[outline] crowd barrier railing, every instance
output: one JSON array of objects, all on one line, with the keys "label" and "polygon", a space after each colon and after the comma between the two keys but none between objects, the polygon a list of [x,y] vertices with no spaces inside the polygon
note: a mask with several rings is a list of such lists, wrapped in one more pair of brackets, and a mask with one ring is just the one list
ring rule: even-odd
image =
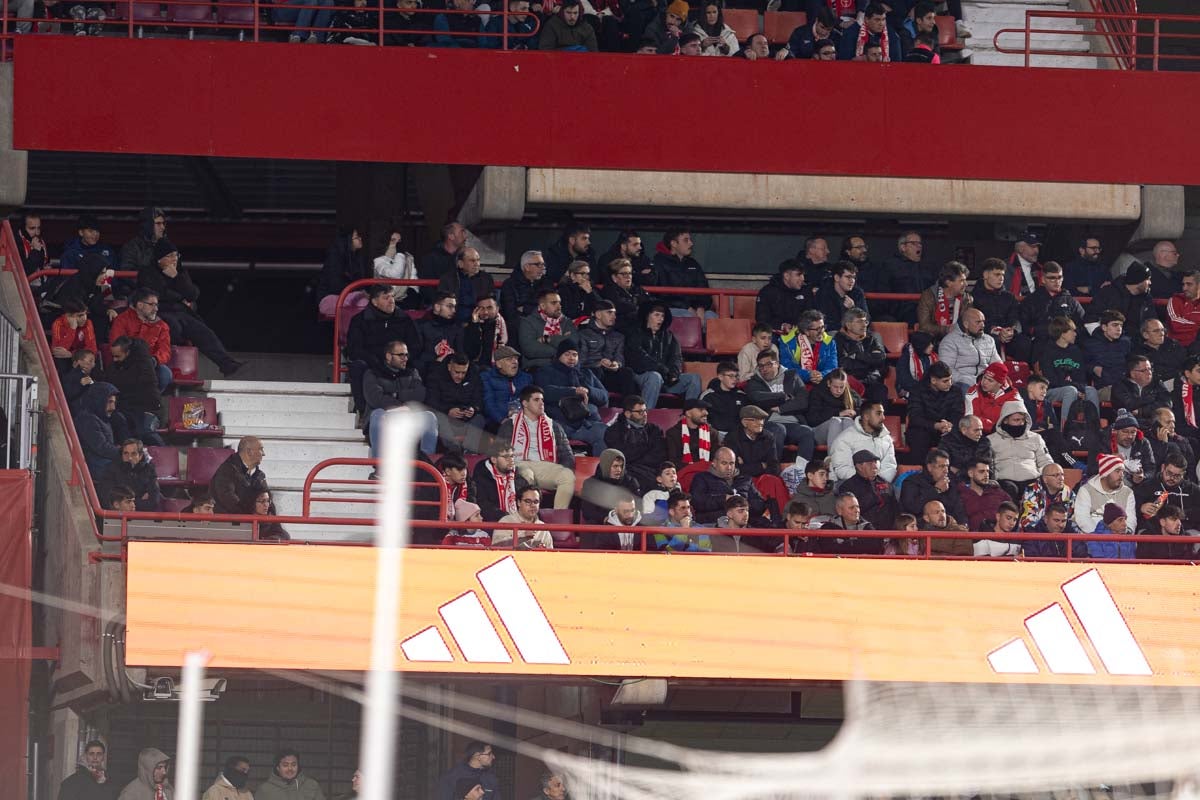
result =
[{"label": "crowd barrier railing", "polygon": [[[1200,59],[1200,55],[1183,52],[1162,53],[1164,42],[1180,42],[1186,45],[1200,38],[1200,32],[1163,31],[1163,23],[1200,25],[1200,17],[1189,15],[1036,10],[1027,10],[1024,28],[1003,28],[993,35],[993,45],[997,52],[1024,56],[1024,66],[1032,66],[1033,55],[1110,59],[1123,68],[1134,69],[1148,65],[1151,71],[1160,71],[1163,61],[1190,65]],[[1039,35],[1050,36],[1101,37],[1108,43],[1110,52],[1089,50],[1079,51],[1036,46],[1034,40]],[[1038,20],[1063,19],[1094,23],[1095,29],[1075,30],[1036,26]],[[1001,45],[1000,38],[1016,34],[1023,37],[1023,44],[1019,47]],[[1149,52],[1140,52],[1139,44],[1149,39]]]},{"label": "crowd barrier railing", "polygon": [[[510,40],[536,40],[541,30],[541,21],[537,14],[498,10],[487,11],[429,8],[405,9],[402,13],[418,20],[428,20],[427,24],[405,20],[395,6],[376,0],[368,7],[357,7],[351,3],[275,3],[252,0],[123,0],[100,4],[107,7],[104,18],[66,18],[9,16],[14,0],[0,0],[0,42],[7,44],[17,35],[39,36],[63,34],[78,35],[76,25],[100,33],[122,32],[128,38],[141,38],[146,28],[185,32],[191,35],[195,30],[236,32],[243,39],[248,31],[254,42],[260,41],[264,32],[315,34],[343,33],[383,47],[391,36],[429,36],[429,46],[459,47],[462,40],[474,40],[468,46],[476,46],[485,41],[498,40],[498,49],[510,50]],[[373,15],[376,23],[368,29],[326,26],[299,26],[291,22],[277,21],[273,12],[269,23],[263,23],[263,13],[286,10],[289,16],[307,11],[334,14],[341,12]],[[435,28],[436,16],[457,16],[496,17],[505,20],[498,31],[465,31]],[[511,23],[531,22],[529,31],[510,31]],[[0,47],[0,61],[10,57],[7,47]],[[412,27],[394,27],[397,21]],[[31,29],[27,32],[20,32],[26,25]]]}]

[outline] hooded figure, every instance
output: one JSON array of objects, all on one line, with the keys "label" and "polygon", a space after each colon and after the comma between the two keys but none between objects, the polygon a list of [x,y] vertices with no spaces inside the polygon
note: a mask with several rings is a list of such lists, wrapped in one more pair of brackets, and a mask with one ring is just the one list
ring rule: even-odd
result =
[{"label": "hooded figure", "polygon": [[166,754],[155,748],[145,748],[138,755],[138,777],[126,785],[119,795],[118,800],[174,800],[175,791],[166,777],[170,759]]},{"label": "hooded figure", "polygon": [[619,478],[611,477],[612,465],[619,460],[627,465],[627,460],[623,452],[616,449],[609,448],[602,451],[593,476],[585,480],[581,488],[581,514],[584,524],[605,524],[605,518],[621,499],[636,499],[642,494],[638,482],[629,472],[626,465]]},{"label": "hooded figure", "polygon": [[159,237],[154,220],[159,217],[166,217],[164,210],[158,207],[147,206],[140,211],[138,217],[138,233],[121,247],[120,254],[120,264],[122,269],[136,271],[157,266],[157,260],[154,256],[154,247]]},{"label": "hooded figure", "polygon": [[79,401],[79,411],[74,418],[75,427],[90,473],[95,481],[113,461],[120,459],[120,449],[115,442],[112,424],[112,413],[108,408],[109,397],[114,398],[120,393],[112,384],[101,382],[93,384],[89,390],[83,394]]},{"label": "hooded figure", "polygon": [[[995,431],[987,437],[994,454],[995,476],[998,481],[1012,481],[1022,485],[1039,478],[1042,468],[1053,461],[1042,437],[1032,431],[1032,420],[1021,399],[1007,401],[1002,407]],[[1015,424],[1008,421],[1010,416],[1018,413],[1023,421]]]}]

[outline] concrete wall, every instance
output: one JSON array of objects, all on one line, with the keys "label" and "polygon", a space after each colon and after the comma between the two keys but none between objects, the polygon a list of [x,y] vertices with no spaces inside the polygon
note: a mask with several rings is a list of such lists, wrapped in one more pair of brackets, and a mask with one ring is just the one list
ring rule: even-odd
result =
[{"label": "concrete wall", "polygon": [[0,209],[9,206],[19,206],[25,202],[27,183],[27,152],[13,149],[13,124],[14,120],[13,89],[13,62],[1,62],[0,67]]}]

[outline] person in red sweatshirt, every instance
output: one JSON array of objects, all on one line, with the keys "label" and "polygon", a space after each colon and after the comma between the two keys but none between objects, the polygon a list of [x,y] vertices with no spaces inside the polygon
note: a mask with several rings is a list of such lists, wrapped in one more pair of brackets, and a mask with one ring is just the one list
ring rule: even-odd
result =
[{"label": "person in red sweatshirt", "polygon": [[1200,331],[1200,271],[1193,270],[1184,274],[1182,281],[1182,292],[1172,296],[1168,302],[1167,309],[1170,337],[1184,347],[1190,347]]},{"label": "person in red sweatshirt", "polygon": [[113,321],[110,331],[110,342],[122,336],[127,336],[145,341],[156,363],[156,369],[160,390],[165,390],[172,382],[172,373],[167,365],[171,357],[171,344],[170,331],[166,322],[158,317],[159,295],[151,289],[141,288],[133,295],[130,307],[119,314]]},{"label": "person in red sweatshirt", "polygon": [[86,306],[72,297],[63,303],[63,313],[55,319],[51,327],[51,346],[52,354],[59,367],[60,374],[70,369],[70,359],[78,350],[88,350],[94,353],[98,351],[94,327],[89,319]]},{"label": "person in red sweatshirt", "polygon": [[973,415],[980,418],[984,427],[984,434],[988,435],[994,430],[1004,404],[1010,401],[1020,399],[1016,389],[1010,384],[1008,368],[1003,362],[996,362],[991,364],[980,374],[978,382],[967,392],[965,400],[965,415]]}]

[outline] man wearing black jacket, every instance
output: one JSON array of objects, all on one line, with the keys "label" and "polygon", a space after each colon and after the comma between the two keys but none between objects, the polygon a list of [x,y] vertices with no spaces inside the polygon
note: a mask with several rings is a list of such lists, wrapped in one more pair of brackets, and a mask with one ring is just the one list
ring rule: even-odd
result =
[{"label": "man wearing black jacket", "polygon": [[1084,311],[1081,305],[1063,286],[1063,271],[1056,262],[1047,262],[1043,269],[1043,283],[1038,289],[1022,300],[1017,314],[1022,328],[1020,339],[1019,354],[1026,357],[1021,359],[1031,363],[1037,360],[1042,348],[1050,339],[1048,329],[1050,320],[1059,317],[1071,318],[1079,327],[1083,325]]},{"label": "man wearing black jacket", "polygon": [[139,271],[138,276],[139,287],[153,289],[159,296],[159,314],[169,327],[172,342],[177,343],[188,340],[217,365],[224,377],[229,377],[245,364],[229,356],[219,338],[198,314],[197,307],[199,291],[192,282],[186,269],[180,266],[178,250],[164,237],[155,242],[153,255],[156,263]]},{"label": "man wearing black jacket", "polygon": [[1003,260],[991,257],[983,262],[980,278],[977,282],[972,293],[972,305],[984,314],[986,325],[985,331],[997,341],[998,351],[1022,361],[1029,361],[1028,353],[1021,352],[1019,345],[1013,352],[1009,352],[1017,335],[1015,330],[1019,317],[1019,305],[1017,300],[1003,284],[1007,267]]},{"label": "man wearing black jacket", "polygon": [[1140,328],[1140,337],[1135,338],[1130,330],[1130,338],[1135,339],[1130,355],[1143,356],[1148,359],[1154,370],[1155,374],[1163,380],[1169,380],[1177,376],[1188,356],[1188,351],[1176,339],[1167,337],[1167,331],[1162,321],[1155,317],[1150,317],[1142,321]]},{"label": "man wearing black jacket", "polygon": [[440,291],[435,294],[432,309],[429,316],[416,324],[423,347],[414,359],[414,367],[423,375],[429,375],[430,371],[450,355],[462,351],[463,325],[457,321],[457,297],[447,292]]},{"label": "man wearing black jacket", "polygon": [[1111,396],[1113,408],[1126,408],[1138,421],[1140,427],[1148,431],[1158,408],[1170,408],[1171,402],[1170,393],[1157,377],[1149,359],[1142,355],[1130,355],[1125,362],[1125,377],[1113,383]]},{"label": "man wearing black jacket", "polygon": [[[653,261],[654,271],[654,285],[662,287],[687,288],[701,288],[708,289],[709,285],[702,267],[693,256],[694,244],[690,231],[680,228],[667,229],[657,247]],[[710,295],[673,295],[662,296],[661,301],[674,309],[687,309],[694,315],[703,318],[712,308],[714,298]]]},{"label": "man wearing black jacket", "polygon": [[111,344],[112,363],[103,377],[119,389],[118,410],[125,417],[131,432],[152,446],[161,446],[165,443],[157,432],[162,400],[155,371],[155,362],[143,340],[123,336],[118,338]]},{"label": "man wearing black jacket", "polygon": [[[919,294],[936,282],[937,270],[933,265],[922,262],[923,244],[921,235],[914,231],[907,231],[898,238],[898,251],[883,262],[879,291],[893,293]],[[876,318],[889,318],[914,324],[916,320],[916,302],[912,301],[890,302],[876,310]]]},{"label": "man wearing black jacket", "polygon": [[[370,369],[364,378],[363,387],[366,415],[366,429],[371,445],[371,456],[376,459],[379,454],[379,433],[384,414],[390,409],[424,401],[426,397],[426,388],[416,370],[409,367],[409,347],[404,341],[397,340],[388,343],[385,349],[386,365]],[[424,411],[425,426],[420,442],[420,450],[428,456],[436,452],[438,433],[437,419],[432,412]]]},{"label": "man wearing black jacket", "polygon": [[811,307],[811,290],[805,287],[804,267],[794,259],[788,259],[781,263],[778,271],[760,291],[757,297],[755,314],[756,322],[768,325],[775,331],[786,332],[796,325],[801,313]]},{"label": "man wearing black jacket", "polygon": [[390,342],[398,340],[406,344],[406,353],[421,353],[422,341],[414,322],[407,314],[398,310],[391,286],[384,284],[373,284],[367,290],[369,304],[363,311],[352,318],[348,328],[345,349],[353,400],[356,412],[362,412],[365,408],[363,397],[363,379],[369,369],[383,369],[385,365],[385,352]]},{"label": "man wearing black jacket", "polygon": [[[1187,460],[1179,453],[1170,453],[1159,467],[1157,474],[1150,476],[1134,487],[1134,497],[1140,524],[1150,520],[1166,505],[1174,505],[1182,510],[1185,528],[1195,528],[1200,522],[1200,485],[1186,477]],[[1165,502],[1158,502],[1163,494],[1167,495]]]},{"label": "man wearing black jacket", "polygon": [[639,312],[640,326],[626,338],[626,363],[641,379],[642,394],[649,408],[656,408],[661,391],[683,395],[685,400],[692,400],[700,395],[700,377],[692,373],[684,373],[681,347],[670,330],[672,319],[671,309],[665,304],[654,301],[642,307]]},{"label": "man wearing black jacket", "polygon": [[923,470],[906,478],[902,484],[899,502],[901,511],[911,514],[919,518],[923,515],[926,503],[930,501],[940,501],[949,515],[956,523],[965,524],[967,518],[960,494],[952,483],[949,471],[950,458],[947,452],[941,449],[934,449],[929,452],[925,459],[925,465]]},{"label": "man wearing black jacket", "polygon": [[13,226],[16,230],[16,239],[17,247],[24,271],[27,276],[46,267],[48,263],[48,257],[45,243],[41,235],[41,217],[33,212],[26,212],[21,216],[22,224]]},{"label": "man wearing black jacket", "polygon": [[493,355],[497,347],[501,345],[497,328],[503,325],[499,317],[498,305],[493,296],[486,296],[477,301],[469,319],[464,326],[461,335],[463,351],[479,369],[486,370],[493,366]]},{"label": "man wearing black jacket", "polygon": [[665,434],[656,424],[647,422],[647,404],[639,395],[628,395],[623,398],[623,413],[609,426],[604,434],[604,443],[608,447],[625,453],[625,468],[643,487],[652,487],[656,482],[660,466],[666,458]]},{"label": "man wearing black jacket", "polygon": [[717,377],[710,382],[702,398],[708,405],[710,422],[721,435],[726,435],[738,426],[740,418],[740,411],[743,406],[750,404],[749,396],[738,385],[739,372],[737,364],[731,361],[723,361],[717,364]]},{"label": "man wearing black jacket", "polygon": [[888,391],[883,381],[888,369],[886,350],[878,333],[869,330],[869,317],[866,311],[857,307],[845,311],[841,318],[842,326],[834,338],[838,353],[838,366],[864,386],[864,399],[873,402],[884,402],[887,398]]},{"label": "man wearing black jacket", "polygon": [[802,378],[793,370],[783,370],[774,351],[766,350],[760,353],[757,359],[758,370],[745,386],[750,402],[762,410],[769,411],[769,423],[781,425],[785,431],[784,437],[775,437],[777,448],[776,459],[781,460],[785,444],[796,444],[801,458],[811,459],[815,443],[811,427],[806,424],[804,414],[808,407],[808,390]]},{"label": "man wearing black jacket", "polygon": [[1128,268],[1124,276],[1119,277],[1096,293],[1094,301],[1089,305],[1085,319],[1088,323],[1099,322],[1100,316],[1106,309],[1120,311],[1124,316],[1127,328],[1140,330],[1141,323],[1145,320],[1157,316],[1150,291],[1151,279],[1150,270],[1143,264],[1134,261]]},{"label": "man wearing black jacket", "polygon": [[636,267],[629,259],[620,258],[607,263],[609,278],[599,292],[601,298],[613,303],[616,311],[616,329],[627,337],[638,329],[639,321],[638,314],[641,307],[650,301],[650,297],[643,288],[635,283]]},{"label": "man wearing black jacket", "polygon": [[740,414],[740,425],[724,439],[724,445],[736,455],[738,468],[742,474],[755,478],[764,474],[778,476],[780,469],[780,463],[776,451],[775,441],[763,428],[769,414],[755,405],[742,407]]},{"label": "man wearing black jacket", "polygon": [[537,311],[539,295],[544,291],[553,287],[553,283],[546,277],[546,263],[541,251],[531,250],[523,253],[520,259],[520,264],[502,284],[500,288],[500,311],[505,320],[511,339],[515,339],[518,334],[521,319]]},{"label": "man wearing black jacket", "polygon": [[934,362],[909,397],[908,424],[906,439],[910,449],[910,458],[919,463],[923,460],[930,449],[937,446],[942,438],[953,431],[965,411],[961,393],[954,389],[950,370],[943,362]]},{"label": "man wearing black jacket", "polygon": [[563,278],[568,266],[575,261],[585,261],[593,270],[596,266],[596,255],[591,245],[590,225],[577,222],[567,224],[561,237],[543,251],[546,264],[546,279],[556,285]]},{"label": "man wearing black jacket", "polygon": [[653,266],[651,260],[645,255],[641,236],[635,230],[626,229],[619,232],[612,246],[599,259],[598,266],[607,271],[612,263],[619,259],[628,260],[633,271],[633,281],[637,283],[649,283],[653,273]]},{"label": "man wearing black jacket", "polygon": [[478,371],[464,353],[453,353],[443,363],[433,365],[428,376],[426,403],[437,414],[439,434],[443,441],[454,441],[461,437],[465,451],[473,453],[483,453],[482,434],[484,424],[482,383]]},{"label": "man wearing black jacket", "polygon": [[890,483],[878,476],[879,458],[875,453],[864,449],[854,454],[852,460],[856,473],[839,486],[839,491],[852,493],[858,498],[861,516],[876,529],[887,530],[893,528],[899,508]]}]

